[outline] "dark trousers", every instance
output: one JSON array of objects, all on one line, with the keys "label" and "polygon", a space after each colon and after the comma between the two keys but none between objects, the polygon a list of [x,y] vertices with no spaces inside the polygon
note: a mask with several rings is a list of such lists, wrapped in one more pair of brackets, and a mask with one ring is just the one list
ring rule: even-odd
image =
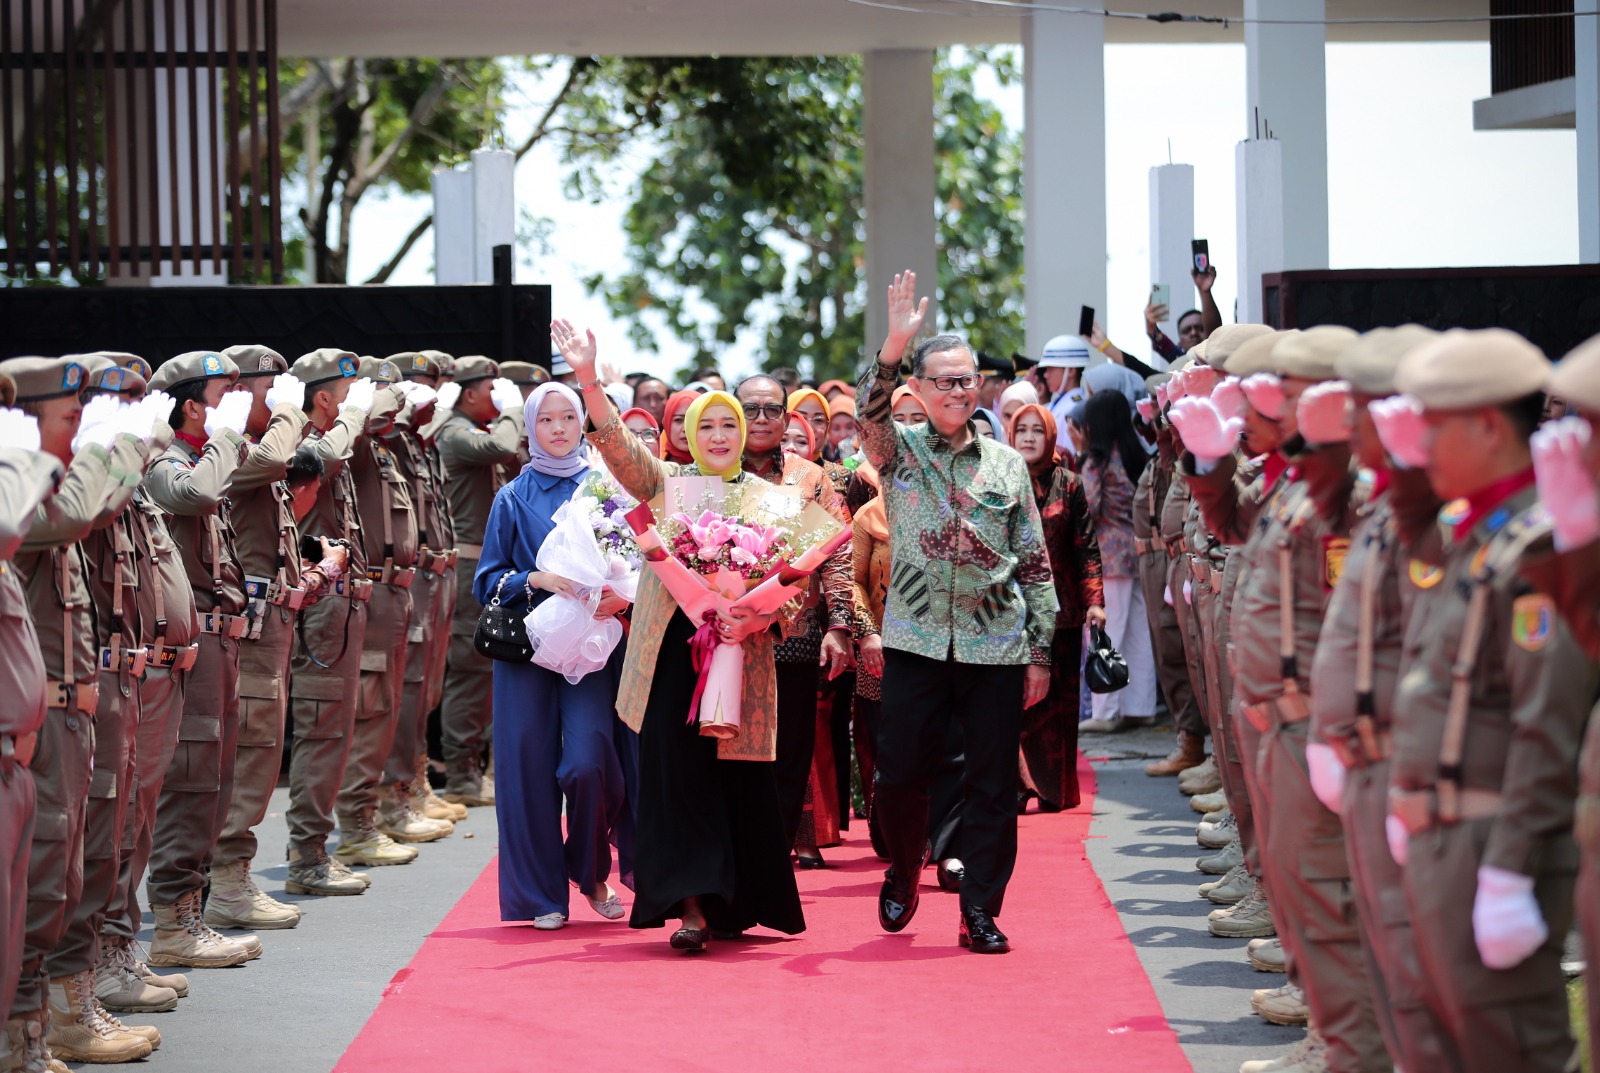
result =
[{"label": "dark trousers", "polygon": [[819,669],[814,661],[775,662],[778,724],[777,728],[775,776],[787,850],[793,847],[804,811],[806,791],[809,783],[816,738],[816,718]]},{"label": "dark trousers", "polygon": [[896,875],[915,883],[929,833],[929,790],[946,755],[949,735],[959,731],[964,746],[965,764],[961,782],[963,800],[961,854],[966,870],[960,901],[998,916],[1015,862],[1017,845],[1016,807],[1024,667],[966,664],[932,659],[892,649],[885,652],[882,711],[878,731],[876,812]]}]

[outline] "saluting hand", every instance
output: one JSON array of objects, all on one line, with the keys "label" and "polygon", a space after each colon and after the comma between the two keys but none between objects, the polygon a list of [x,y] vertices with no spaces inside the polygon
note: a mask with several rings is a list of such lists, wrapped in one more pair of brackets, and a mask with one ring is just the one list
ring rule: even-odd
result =
[{"label": "saluting hand", "polygon": [[436,410],[453,410],[461,394],[461,386],[453,382],[447,382],[439,388],[436,405]]},{"label": "saluting hand", "polygon": [[1245,418],[1249,404],[1241,388],[1239,377],[1227,376],[1218,383],[1211,393],[1211,401],[1225,417]]},{"label": "saluting hand", "polygon": [[306,389],[304,383],[291,373],[284,372],[276,375],[266,394],[265,402],[269,410],[274,410],[279,406],[286,405],[303,409]]},{"label": "saluting hand", "polygon": [[1600,491],[1583,459],[1593,436],[1588,420],[1577,416],[1569,416],[1545,426],[1534,433],[1530,442],[1540,500],[1552,518],[1555,544],[1558,550],[1565,551],[1582,546],[1600,537]]},{"label": "saluting hand", "polygon": [[1368,407],[1380,440],[1391,459],[1399,468],[1414,469],[1426,466],[1428,459],[1426,444],[1426,428],[1420,404],[1412,397],[1403,395],[1374,401]]},{"label": "saluting hand", "polygon": [[1244,424],[1242,419],[1235,417],[1225,417],[1209,399],[1184,398],[1174,403],[1169,416],[1185,447],[1200,461],[1213,464],[1232,452],[1238,443]]},{"label": "saluting hand", "polygon": [[1297,405],[1297,426],[1302,437],[1310,444],[1321,445],[1348,442],[1352,433],[1351,401],[1352,397],[1350,384],[1345,381],[1330,381],[1313,385],[1302,394]]},{"label": "saluting hand", "polygon": [[1282,419],[1286,412],[1287,401],[1279,379],[1275,375],[1267,373],[1255,373],[1241,380],[1241,389],[1249,403],[1254,409],[1268,419],[1276,421]]},{"label": "saluting hand", "polygon": [[0,408],[0,447],[34,451],[39,451],[41,442],[36,418],[18,409]]}]

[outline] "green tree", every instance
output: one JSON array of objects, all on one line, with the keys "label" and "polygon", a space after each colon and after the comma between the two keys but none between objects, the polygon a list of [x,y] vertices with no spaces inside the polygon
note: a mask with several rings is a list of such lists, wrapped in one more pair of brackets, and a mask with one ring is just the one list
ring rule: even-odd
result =
[{"label": "green tree", "polygon": [[[652,127],[651,157],[633,186],[625,223],[629,269],[616,277],[587,280],[629,324],[636,346],[656,349],[655,320],[696,348],[695,362],[716,359],[748,325],[765,321],[765,366],[807,364],[817,378],[853,374],[863,351],[863,318],[869,281],[863,280],[862,165],[859,139],[862,117],[861,61],[856,57],[778,57],[611,61],[583,105],[593,115],[627,115]],[[1007,353],[1021,336],[1021,144],[996,108],[973,89],[978,72],[987,66],[1004,85],[1018,76],[1011,54],[940,52],[935,67],[937,186],[940,309],[948,326],[967,332],[980,347]],[[574,142],[568,146],[573,194],[597,198],[607,193],[606,168],[627,146]]]}]

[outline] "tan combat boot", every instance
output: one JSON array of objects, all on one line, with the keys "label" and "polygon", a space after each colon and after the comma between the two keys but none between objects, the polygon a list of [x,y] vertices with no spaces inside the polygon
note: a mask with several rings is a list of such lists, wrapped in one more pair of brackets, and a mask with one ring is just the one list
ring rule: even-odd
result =
[{"label": "tan combat boot", "polygon": [[370,879],[351,871],[343,863],[329,857],[325,851],[304,851],[291,846],[288,852],[288,871],[284,889],[293,894],[324,896],[351,896],[364,894],[370,884]]},{"label": "tan combat boot", "polygon": [[154,1048],[148,1040],[127,1030],[119,1031],[105,1020],[94,1000],[94,970],[85,970],[70,976],[51,980],[49,984],[50,1025],[45,1041],[53,1057],[65,1062],[116,1063],[135,1061],[149,1057]]},{"label": "tan combat boot", "polygon": [[1225,794],[1222,790],[1218,789],[1210,792],[1200,793],[1190,797],[1190,807],[1196,812],[1205,815],[1219,811],[1228,806]]},{"label": "tan combat boot", "polygon": [[1326,1042],[1315,1027],[1310,1026],[1306,1035],[1295,1047],[1277,1059],[1244,1062],[1241,1066],[1241,1073],[1323,1073],[1326,1069]]},{"label": "tan combat boot", "polygon": [[1144,769],[1146,776],[1161,777],[1178,776],[1184,771],[1203,762],[1206,758],[1205,747],[1203,738],[1184,730],[1178,730],[1174,750],[1164,759],[1150,763]]},{"label": "tan combat boot", "polygon": [[0,1073],[52,1073],[50,1052],[45,1042],[47,1015],[43,1010],[26,1017],[12,1018],[5,1022],[5,1047],[0,1053]]},{"label": "tan combat boot", "polygon": [[145,953],[141,945],[130,939],[125,941],[125,954],[129,967],[142,979],[155,986],[166,987],[174,990],[180,999],[188,997],[189,987],[186,975],[179,973],[158,974],[151,970],[145,959]]},{"label": "tan combat boot", "polygon": [[1280,941],[1276,938],[1252,940],[1247,948],[1247,958],[1252,967],[1257,971],[1279,973],[1286,973],[1286,960],[1285,953]]},{"label": "tan combat boot", "polygon": [[1203,761],[1194,766],[1181,771],[1178,776],[1180,782],[1188,782],[1215,770],[1215,755],[1211,754],[1206,756]]},{"label": "tan combat boot", "polygon": [[130,941],[124,938],[102,936],[100,956],[95,967],[95,996],[104,1009],[122,1012],[145,1013],[170,1011],[177,1008],[179,996],[175,989],[149,980],[136,970]]},{"label": "tan combat boot", "polygon": [[1224,875],[1245,860],[1241,841],[1235,837],[1218,853],[1197,859],[1196,868],[1203,873],[1211,875]]},{"label": "tan combat boot", "polygon": [[443,798],[447,802],[473,807],[493,806],[495,802],[492,775],[484,775],[476,758],[468,757],[457,760],[450,765],[447,782]]},{"label": "tan combat boot", "polygon": [[426,755],[419,757],[415,774],[411,786],[413,805],[426,816],[431,819],[445,819],[458,822],[467,818],[470,810],[464,805],[447,802],[435,794],[427,776],[428,761]]},{"label": "tan combat boot", "polygon": [[1237,904],[1250,894],[1255,885],[1242,863],[1231,871],[1221,880],[1214,883],[1202,884],[1199,893],[1208,900],[1219,905],[1229,906]]},{"label": "tan combat boot", "polygon": [[201,915],[199,890],[187,893],[174,905],[150,905],[157,922],[148,963],[157,966],[182,966],[198,968],[218,968],[241,964],[255,956],[250,947],[238,939],[223,936],[206,925]]},{"label": "tan combat boot", "polygon": [[1220,775],[1213,760],[1208,769],[1203,764],[1199,774],[1189,779],[1180,779],[1178,786],[1180,792],[1189,796],[1209,794],[1222,788]]},{"label": "tan combat boot", "polygon": [[1254,990],[1250,1004],[1255,1011],[1270,1023],[1289,1026],[1304,1025],[1308,1022],[1309,1012],[1303,990],[1292,983],[1286,983],[1276,988]]},{"label": "tan combat boot", "polygon": [[355,830],[342,830],[340,844],[336,847],[334,856],[348,865],[383,866],[410,864],[418,855],[418,851],[410,846],[404,846],[377,830],[370,818]]},{"label": "tan combat boot", "polygon": [[1232,811],[1226,811],[1224,817],[1218,821],[1203,820],[1197,825],[1196,840],[1199,845],[1205,848],[1217,850],[1224,849],[1238,837],[1237,821]]},{"label": "tan combat boot", "polygon": [[454,822],[447,819],[433,819],[424,815],[414,807],[408,785],[404,783],[380,786],[376,825],[379,832],[400,843],[418,843],[434,841],[453,833]]},{"label": "tan combat boot", "polygon": [[1251,892],[1235,905],[1213,911],[1208,918],[1208,928],[1213,936],[1229,938],[1243,938],[1266,937],[1277,935],[1266,896],[1259,883],[1255,883]]},{"label": "tan combat boot", "polygon": [[298,907],[277,901],[261,890],[251,875],[251,861],[245,860],[229,865],[213,865],[210,871],[211,889],[204,912],[204,922],[214,928],[241,928],[263,930],[279,930],[294,928],[301,921]]}]

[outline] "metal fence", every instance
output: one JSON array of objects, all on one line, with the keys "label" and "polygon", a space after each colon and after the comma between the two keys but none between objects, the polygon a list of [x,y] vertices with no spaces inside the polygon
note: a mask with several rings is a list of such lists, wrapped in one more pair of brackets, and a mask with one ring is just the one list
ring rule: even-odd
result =
[{"label": "metal fence", "polygon": [[0,0],[0,169],[3,173],[3,240],[0,261],[11,280],[48,278],[87,281],[135,275],[224,274],[233,281],[277,282],[282,279],[276,0]]}]

